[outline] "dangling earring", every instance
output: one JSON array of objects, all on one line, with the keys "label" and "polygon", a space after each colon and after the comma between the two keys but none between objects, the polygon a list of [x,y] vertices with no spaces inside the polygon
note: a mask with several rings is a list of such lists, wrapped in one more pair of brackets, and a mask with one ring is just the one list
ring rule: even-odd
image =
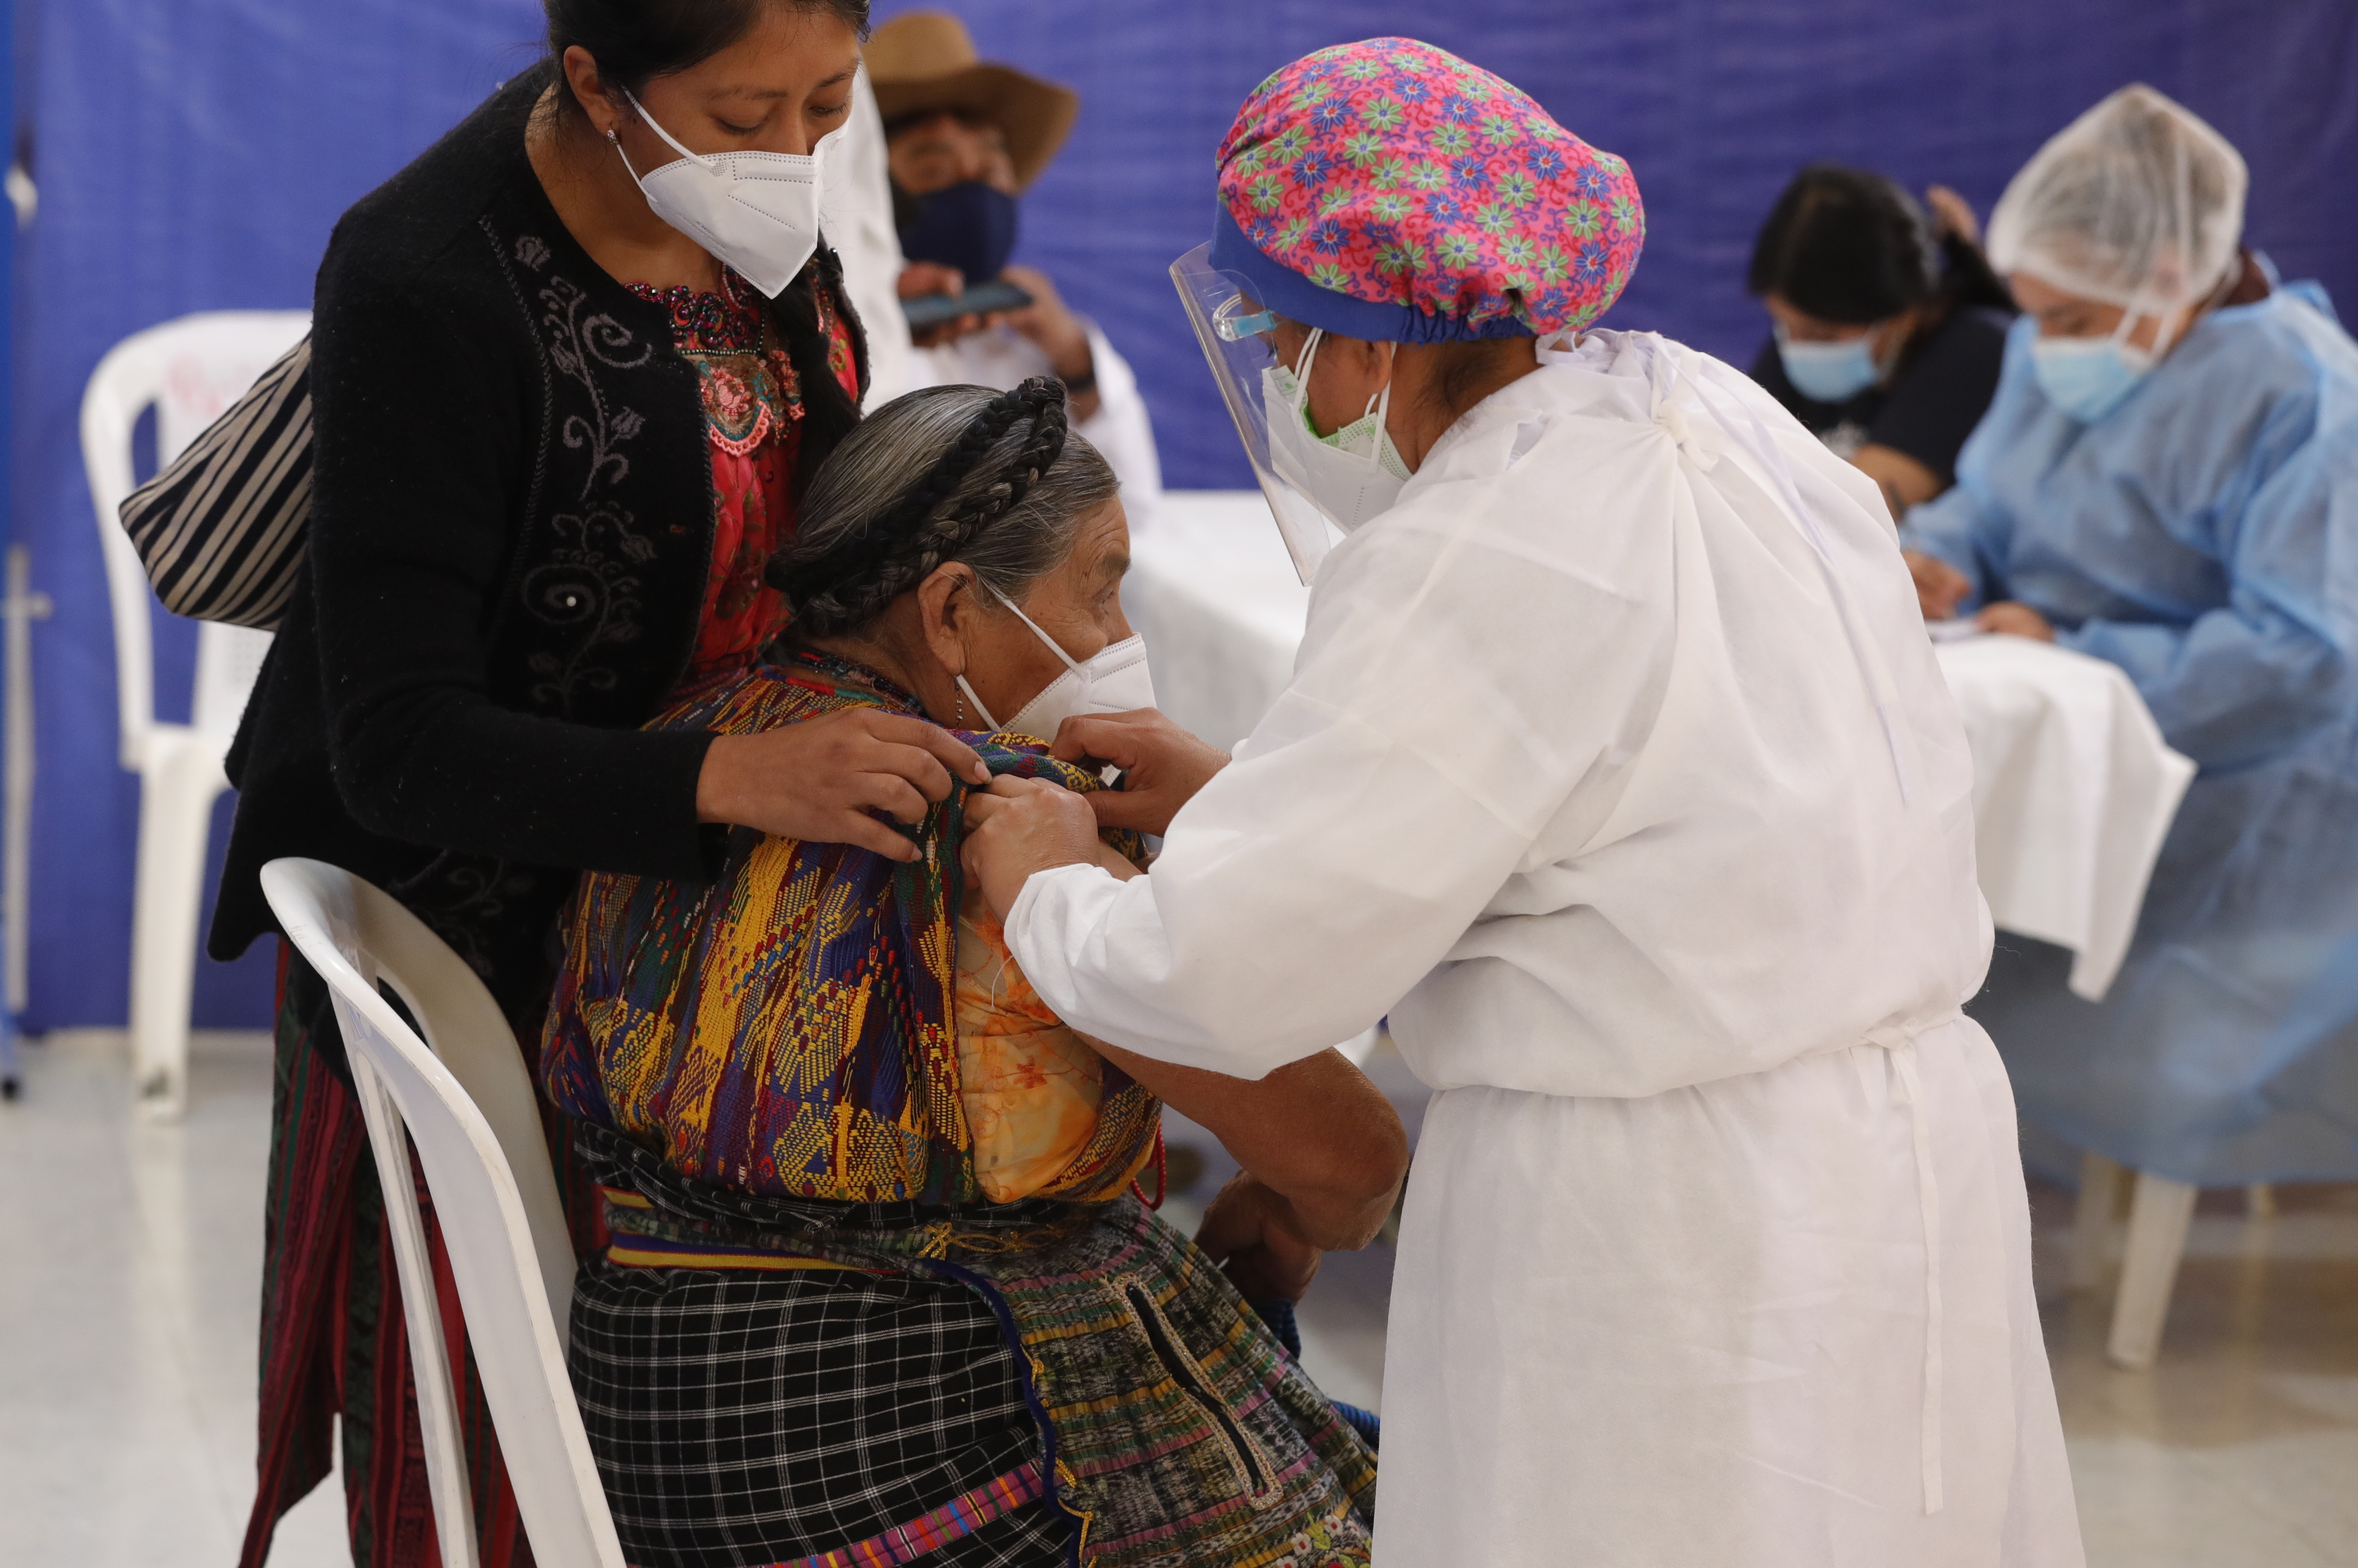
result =
[{"label": "dangling earring", "polygon": [[966,702],[962,690],[958,695],[955,727],[962,729],[966,728],[965,719]]}]

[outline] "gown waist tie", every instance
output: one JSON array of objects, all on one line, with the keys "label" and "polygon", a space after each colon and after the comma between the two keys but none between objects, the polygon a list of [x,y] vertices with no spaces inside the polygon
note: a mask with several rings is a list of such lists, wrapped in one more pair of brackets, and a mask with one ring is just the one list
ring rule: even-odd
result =
[{"label": "gown waist tie", "polygon": [[1931,1134],[1921,1088],[1917,1044],[1921,1035],[1963,1018],[1961,1009],[1913,1027],[1892,1025],[1873,1030],[1859,1044],[1883,1049],[1890,1065],[1900,1101],[1907,1106],[1910,1119],[1925,1256],[1925,1346],[1922,1374],[1920,1446],[1924,1513],[1931,1516],[1943,1508],[1943,1477],[1942,1446],[1943,1378],[1942,1357],[1943,1325],[1940,1204]]}]

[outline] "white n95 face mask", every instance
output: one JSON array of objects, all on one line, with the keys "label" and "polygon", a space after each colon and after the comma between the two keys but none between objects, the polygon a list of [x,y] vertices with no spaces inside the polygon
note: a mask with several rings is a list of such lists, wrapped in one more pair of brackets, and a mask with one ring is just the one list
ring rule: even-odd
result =
[{"label": "white n95 face mask", "polygon": [[1137,634],[1108,645],[1086,660],[1076,661],[1014,604],[995,589],[991,590],[1067,667],[1004,725],[994,719],[962,674],[956,677],[957,686],[992,732],[1013,732],[1052,741],[1065,719],[1087,714],[1117,713],[1154,707],[1155,699],[1143,637]]},{"label": "white n95 face mask", "polygon": [[820,157],[836,134],[824,137],[807,157],[745,150],[698,156],[677,142],[626,92],[625,97],[647,125],[681,157],[640,176],[611,131],[608,135],[654,212],[772,298],[783,291],[814,254],[819,235]]},{"label": "white n95 face mask", "polygon": [[1263,401],[1271,465],[1278,474],[1347,532],[1393,506],[1410,474],[1387,429],[1390,379],[1359,419],[1321,438],[1310,426],[1306,413],[1307,385],[1324,330],[1313,328],[1309,333],[1297,373],[1279,364],[1263,372]]}]

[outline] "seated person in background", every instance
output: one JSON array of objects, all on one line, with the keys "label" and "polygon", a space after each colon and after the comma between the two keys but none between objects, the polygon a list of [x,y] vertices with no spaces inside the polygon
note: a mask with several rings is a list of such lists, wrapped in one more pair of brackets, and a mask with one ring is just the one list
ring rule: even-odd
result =
[{"label": "seated person in background", "polygon": [[2050,141],[2012,181],[1991,218],[1990,252],[2026,312],[2011,332],[1998,395],[1961,457],[1956,488],[1910,514],[1900,535],[1929,620],[1972,612],[1985,630],[2047,641],[2121,667],[2170,744],[2199,765],[2156,863],[2128,959],[2100,1004],[2070,994],[2061,949],[2001,941],[1975,1012],[2001,1048],[2027,1120],[2123,1164],[2198,1184],[2358,1178],[2358,1079],[2344,1051],[2336,1067],[2279,1056],[2270,1039],[2358,925],[2358,580],[2349,567],[2358,524],[2358,351],[2315,283],[2279,284],[2266,259],[2240,248],[2247,170],[2217,131],[2152,89],[2133,85],[2109,96]]},{"label": "seated person in background", "polygon": [[972,384],[1004,391],[1034,375],[1056,375],[1068,388],[1076,428],[1113,466],[1133,526],[1148,526],[1163,487],[1151,420],[1130,369],[1097,327],[1066,307],[1051,280],[1037,269],[1007,265],[1016,243],[1020,195],[1055,157],[1079,111],[1076,93],[1001,64],[979,62],[966,27],[953,16],[921,12],[903,15],[877,28],[865,53],[884,122],[903,250],[911,265],[900,282],[903,297],[951,293],[1001,277],[1032,296],[1031,306],[982,321],[969,317],[946,332],[920,336],[911,385]]},{"label": "seated person in background", "polygon": [[[1333,1050],[1252,1083],[1140,1059],[1077,1036],[1044,1009],[1012,961],[999,924],[959,872],[963,793],[933,806],[905,776],[875,774],[874,846],[806,844],[740,827],[717,839],[711,883],[589,875],[567,917],[565,958],[544,1046],[543,1077],[603,1186],[611,1245],[581,1263],[571,1321],[571,1369],[624,1550],[636,1568],[872,1559],[932,1541],[925,1564],[1064,1564],[1085,1519],[1091,1562],[1212,1568],[1279,1558],[1365,1565],[1375,1476],[1371,1450],[1289,1359],[1241,1296],[1298,1297],[1323,1248],[1364,1246],[1387,1216],[1405,1166],[1405,1137],[1387,1101]],[[1096,773],[1051,759],[1040,736],[1001,730],[996,714],[1052,732],[1096,682],[1060,678],[1130,640],[1119,597],[1129,537],[1113,473],[1086,440],[1066,434],[1064,388],[1044,376],[1006,394],[955,385],[904,395],[860,424],[812,481],[796,540],[771,564],[795,619],[771,662],[689,688],[653,728],[746,733],[868,705],[966,729],[991,770],[1094,792]],[[1156,1152],[1165,1101],[1220,1137],[1244,1167],[1190,1244],[1130,1194]],[[1100,863],[1135,876],[1136,841],[1104,844]]]},{"label": "seated person in background", "polygon": [[1747,284],[1774,319],[1774,334],[1757,357],[1750,374],[1812,431],[1879,483],[1894,518],[1951,486],[1957,454],[1995,394],[2012,301],[1974,245],[1973,213],[1954,193],[1937,188],[1930,194],[1942,218],[1937,231],[1906,190],[1881,175],[1826,164],[1805,168],[1779,198],[1756,242]]}]

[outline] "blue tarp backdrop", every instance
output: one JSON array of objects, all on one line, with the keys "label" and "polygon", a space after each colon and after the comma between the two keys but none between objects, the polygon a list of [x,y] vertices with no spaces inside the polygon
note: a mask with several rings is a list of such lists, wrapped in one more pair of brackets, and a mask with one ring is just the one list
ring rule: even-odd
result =
[{"label": "blue tarp backdrop", "polygon": [[[1940,8],[1887,0],[1477,0],[1472,5],[1223,0],[1152,6],[1065,0],[968,0],[960,8],[984,52],[1077,86],[1085,106],[1071,145],[1026,200],[1022,253],[1101,322],[1136,365],[1154,412],[1169,483],[1235,486],[1249,481],[1164,275],[1170,259],[1208,236],[1210,153],[1241,98],[1273,67],[1322,44],[1396,32],[1425,38],[1517,81],[1577,134],[1631,160],[1649,209],[1650,245],[1611,325],[1658,329],[1741,362],[1763,333],[1740,279],[1756,222],[1799,164],[1829,157],[1957,187],[1983,211],[2038,143],[2108,90],[2140,78],[2182,99],[2239,145],[2254,168],[2248,233],[2292,276],[2315,276],[2358,309],[2358,214],[2347,180],[2358,154],[2358,6],[2350,0],[1959,0]],[[535,56],[540,10],[528,0],[54,0],[38,16],[24,111],[40,209],[20,252],[15,518],[58,614],[37,633],[40,771],[33,877],[31,1028],[118,1023],[124,1018],[135,784],[115,765],[113,659],[98,549],[75,440],[80,391],[104,350],[132,331],[195,309],[302,306],[334,217]],[[198,1022],[256,1026],[267,1018],[268,956],[257,951],[240,965],[200,969]],[[192,638],[184,625],[162,642],[164,714],[185,710]]]}]

